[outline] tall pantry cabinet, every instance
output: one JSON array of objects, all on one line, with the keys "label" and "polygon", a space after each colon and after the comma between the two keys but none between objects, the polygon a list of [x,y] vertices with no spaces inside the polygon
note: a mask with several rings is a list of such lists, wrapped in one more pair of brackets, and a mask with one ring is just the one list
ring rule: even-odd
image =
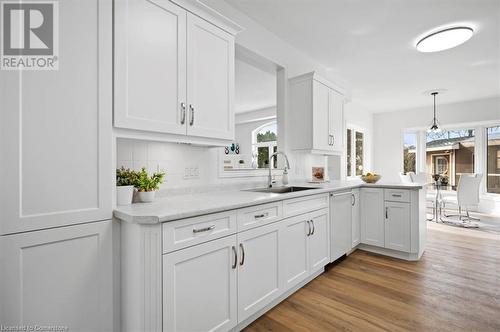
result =
[{"label": "tall pantry cabinet", "polygon": [[58,70],[46,70],[2,71],[0,75],[1,106],[0,111],[0,188],[0,321],[3,326],[26,325],[66,326],[70,331],[108,331],[113,329],[111,225],[112,209],[112,92],[112,0],[88,1],[66,0],[57,2],[58,15],[53,16],[60,26],[55,37],[59,40]]}]

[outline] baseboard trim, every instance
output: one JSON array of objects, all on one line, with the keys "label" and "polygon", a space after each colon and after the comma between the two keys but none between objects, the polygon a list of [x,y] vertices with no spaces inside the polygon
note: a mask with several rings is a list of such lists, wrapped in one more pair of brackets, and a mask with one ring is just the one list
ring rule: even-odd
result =
[{"label": "baseboard trim", "polygon": [[261,316],[274,307],[294,293],[301,288],[324,272],[324,267],[316,272],[315,272],[299,283],[288,290],[270,303],[268,305],[251,316],[237,325],[237,326],[229,331],[240,331],[246,327]]},{"label": "baseboard trim", "polygon": [[420,253],[410,253],[393,250],[374,246],[365,244],[359,244],[357,248],[363,250],[379,254],[409,261],[416,261],[420,259],[423,253],[423,251]]}]

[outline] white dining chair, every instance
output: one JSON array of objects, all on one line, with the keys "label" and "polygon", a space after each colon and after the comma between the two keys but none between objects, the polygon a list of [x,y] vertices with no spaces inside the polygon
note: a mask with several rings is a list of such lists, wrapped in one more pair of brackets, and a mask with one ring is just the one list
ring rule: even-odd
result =
[{"label": "white dining chair", "polygon": [[[479,189],[482,178],[482,174],[461,174],[457,188],[457,192],[456,196],[447,196],[443,197],[444,208],[446,208],[446,204],[453,204],[458,206],[458,215],[444,215],[447,217],[458,216],[459,220],[470,224],[470,220],[480,220],[479,218],[475,218],[470,216],[469,209],[478,205],[479,203]],[[461,213],[464,208],[465,212],[465,215]],[[478,227],[475,224],[474,227]]]}]

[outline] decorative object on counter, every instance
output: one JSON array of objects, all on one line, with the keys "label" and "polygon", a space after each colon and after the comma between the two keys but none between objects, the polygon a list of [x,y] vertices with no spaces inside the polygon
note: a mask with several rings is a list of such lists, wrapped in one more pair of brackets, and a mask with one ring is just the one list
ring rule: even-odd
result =
[{"label": "decorative object on counter", "polygon": [[116,195],[117,205],[128,205],[132,203],[134,188],[137,181],[137,176],[138,178],[137,172],[129,169],[125,169],[122,165],[122,167],[116,170]]},{"label": "decorative object on counter", "polygon": [[144,166],[137,174],[137,181],[135,185],[138,191],[138,196],[141,202],[152,202],[154,199],[156,191],[159,189],[159,185],[164,182],[163,181],[165,173],[163,172],[156,172],[149,176]]},{"label": "decorative object on counter", "polygon": [[225,147],[224,150],[225,154],[231,154],[229,153],[239,154],[240,150],[239,144],[235,143],[233,143],[230,145]]},{"label": "decorative object on counter", "polygon": [[381,176],[381,175],[374,173],[369,172],[366,174],[361,176],[361,179],[366,183],[375,183],[380,180]]},{"label": "decorative object on counter", "polygon": [[324,167],[312,167],[312,182],[323,182],[325,181],[324,174]]}]

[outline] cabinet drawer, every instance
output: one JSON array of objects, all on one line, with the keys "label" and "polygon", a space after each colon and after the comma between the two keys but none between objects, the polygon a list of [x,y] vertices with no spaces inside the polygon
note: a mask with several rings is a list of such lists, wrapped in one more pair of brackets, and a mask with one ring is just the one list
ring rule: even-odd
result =
[{"label": "cabinet drawer", "polygon": [[384,189],[384,199],[385,201],[406,202],[410,202],[410,194],[409,190],[393,189]]},{"label": "cabinet drawer", "polygon": [[272,203],[259,205],[246,208],[238,210],[237,219],[238,231],[240,231],[267,224],[276,221],[280,220],[283,216],[283,202],[274,202]]},{"label": "cabinet drawer", "polygon": [[325,194],[307,196],[293,199],[285,200],[283,204],[284,214],[287,217],[329,207],[329,195],[325,193]]},{"label": "cabinet drawer", "polygon": [[166,253],[197,244],[205,242],[225,236],[236,233],[236,211],[230,211],[197,217],[179,220],[162,224],[163,244],[163,253]]}]

